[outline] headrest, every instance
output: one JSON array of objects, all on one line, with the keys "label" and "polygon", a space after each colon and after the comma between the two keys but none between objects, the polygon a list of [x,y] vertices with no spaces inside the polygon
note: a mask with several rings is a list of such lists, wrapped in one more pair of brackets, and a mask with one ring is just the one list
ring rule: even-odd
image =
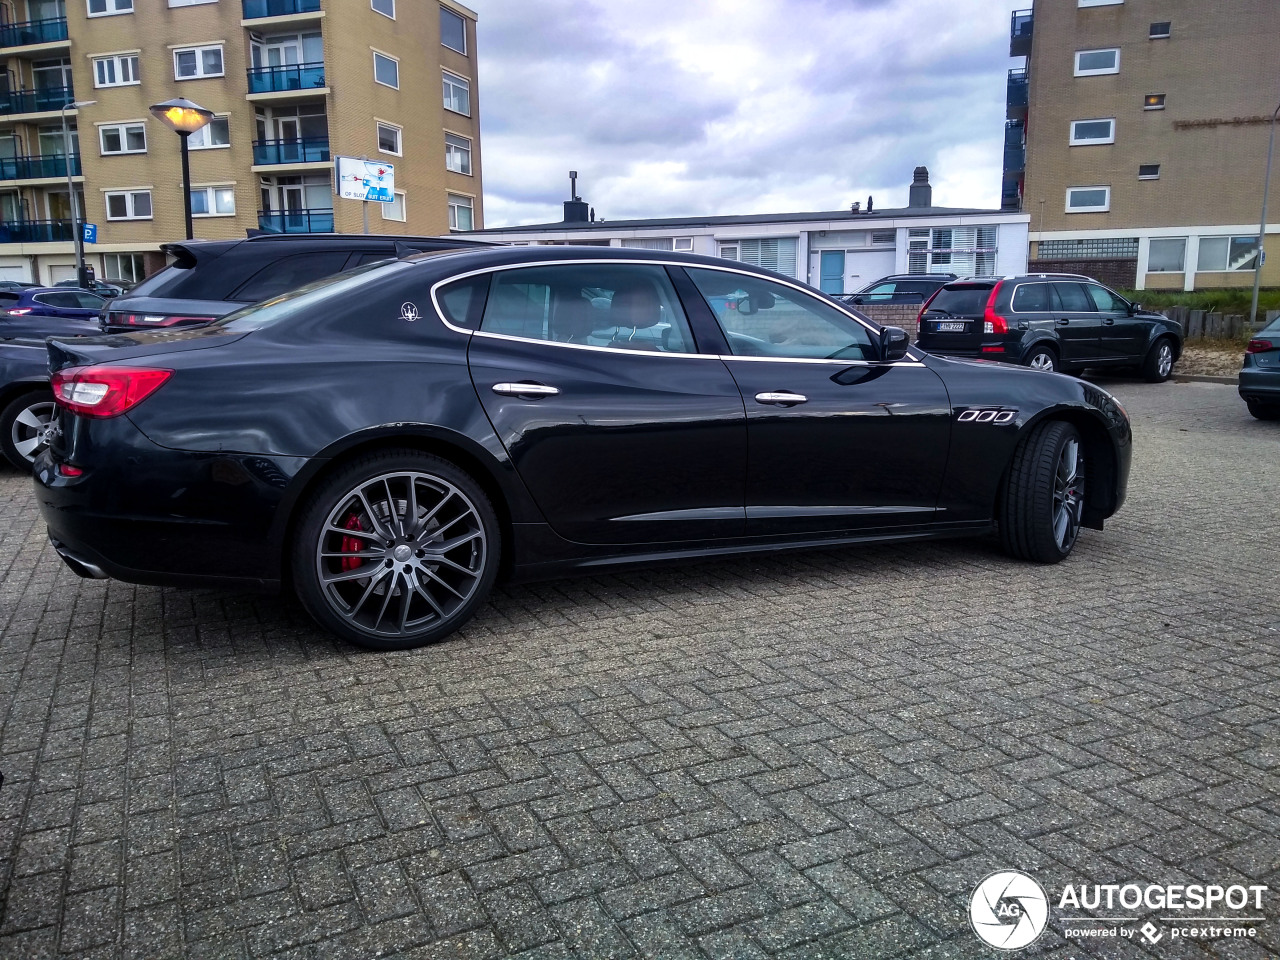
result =
[{"label": "headrest", "polygon": [[661,321],[661,305],[657,294],[651,284],[638,283],[615,291],[612,297],[609,322],[614,325],[639,329],[654,326]]}]

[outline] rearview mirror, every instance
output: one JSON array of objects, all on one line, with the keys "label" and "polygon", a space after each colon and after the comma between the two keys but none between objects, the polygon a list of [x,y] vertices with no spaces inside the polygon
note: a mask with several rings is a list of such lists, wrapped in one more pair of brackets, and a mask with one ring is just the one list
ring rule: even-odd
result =
[{"label": "rearview mirror", "polygon": [[892,362],[900,360],[906,357],[910,341],[906,332],[902,328],[894,326],[883,327],[880,336],[882,362]]}]

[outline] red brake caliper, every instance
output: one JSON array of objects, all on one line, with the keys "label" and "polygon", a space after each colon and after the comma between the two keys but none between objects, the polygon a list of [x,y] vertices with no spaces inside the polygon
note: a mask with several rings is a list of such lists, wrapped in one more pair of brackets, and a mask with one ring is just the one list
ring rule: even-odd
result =
[{"label": "red brake caliper", "polygon": [[[363,542],[360,538],[343,535],[341,549],[345,553],[359,553],[363,548]],[[346,557],[341,560],[341,570],[346,571],[355,569],[361,566],[363,562],[362,558],[354,557]],[[359,517],[353,512],[348,517],[343,525],[346,530],[361,531],[362,527]]]}]

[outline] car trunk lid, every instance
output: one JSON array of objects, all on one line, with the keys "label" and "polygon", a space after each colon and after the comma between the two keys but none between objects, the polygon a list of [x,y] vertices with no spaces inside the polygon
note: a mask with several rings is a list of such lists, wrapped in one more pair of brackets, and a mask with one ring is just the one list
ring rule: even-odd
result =
[{"label": "car trunk lid", "polygon": [[919,320],[919,340],[926,350],[932,347],[942,349],[978,349],[983,341],[983,319],[987,303],[994,285],[988,282],[950,284],[940,289],[921,312]]},{"label": "car trunk lid", "polygon": [[243,332],[228,333],[219,326],[186,331],[125,333],[83,338],[52,338],[47,341],[50,374],[69,367],[129,360],[134,361],[149,357],[221,346],[240,339],[249,333]]}]

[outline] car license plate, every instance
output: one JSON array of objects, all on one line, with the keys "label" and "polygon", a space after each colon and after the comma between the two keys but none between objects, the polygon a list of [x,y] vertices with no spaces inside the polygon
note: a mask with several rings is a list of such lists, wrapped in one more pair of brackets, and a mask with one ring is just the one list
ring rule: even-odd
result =
[{"label": "car license plate", "polygon": [[937,332],[961,332],[965,331],[967,327],[967,323],[962,321],[948,321],[946,322],[938,322],[936,325]]}]

